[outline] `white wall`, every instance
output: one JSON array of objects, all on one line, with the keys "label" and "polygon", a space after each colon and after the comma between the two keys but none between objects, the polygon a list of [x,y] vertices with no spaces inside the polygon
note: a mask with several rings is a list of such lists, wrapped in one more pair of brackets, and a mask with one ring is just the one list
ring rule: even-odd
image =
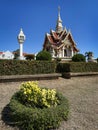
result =
[{"label": "white wall", "polygon": [[8,51],[5,51],[7,52],[2,52],[4,53],[0,54],[0,59],[14,59],[14,54],[12,52]]}]

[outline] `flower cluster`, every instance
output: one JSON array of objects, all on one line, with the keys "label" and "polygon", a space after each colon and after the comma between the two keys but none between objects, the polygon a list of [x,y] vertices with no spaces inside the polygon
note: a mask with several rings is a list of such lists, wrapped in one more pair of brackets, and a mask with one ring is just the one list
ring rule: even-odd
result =
[{"label": "flower cluster", "polygon": [[50,89],[52,90],[48,89],[41,88],[38,86],[38,82],[30,81],[32,82],[28,82],[22,83],[20,87],[21,87],[20,90],[21,100],[25,102],[30,104],[32,107],[32,104],[35,104],[37,106],[42,107],[40,108],[47,107],[56,106],[57,105],[59,101],[58,102],[57,94],[55,89]]}]

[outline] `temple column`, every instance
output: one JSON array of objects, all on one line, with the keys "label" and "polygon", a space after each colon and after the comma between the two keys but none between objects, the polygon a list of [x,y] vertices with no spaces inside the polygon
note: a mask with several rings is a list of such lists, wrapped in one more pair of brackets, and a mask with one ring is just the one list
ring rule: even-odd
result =
[{"label": "temple column", "polygon": [[73,58],[74,53],[73,52],[73,48],[71,48],[71,53]]},{"label": "temple column", "polygon": [[61,50],[59,50],[59,58],[61,58],[62,57]]},{"label": "temple column", "polygon": [[63,58],[64,56],[64,45],[62,50],[63,52]]}]

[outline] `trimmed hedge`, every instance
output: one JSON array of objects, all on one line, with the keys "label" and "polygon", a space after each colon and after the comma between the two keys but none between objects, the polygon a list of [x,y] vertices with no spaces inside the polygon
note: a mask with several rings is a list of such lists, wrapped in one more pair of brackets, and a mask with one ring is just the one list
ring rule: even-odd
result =
[{"label": "trimmed hedge", "polygon": [[0,60],[0,75],[27,75],[38,74],[53,73],[57,72],[61,73],[68,72],[98,72],[98,63],[90,62],[86,63],[88,62],[77,62],[61,63],[57,63],[54,61],[31,61],[15,60]]},{"label": "trimmed hedge", "polygon": [[66,72],[98,72],[98,63],[88,62],[89,63],[83,62],[71,62],[69,63],[59,63],[57,66],[57,72],[63,73]]},{"label": "trimmed hedge", "polygon": [[61,72],[59,73],[66,72],[70,72],[70,63],[58,63],[57,66],[57,72]]},{"label": "trimmed hedge", "polygon": [[67,120],[68,116],[69,110],[68,100],[61,94],[57,93],[58,98],[60,102],[60,104],[55,107],[45,108],[42,109],[38,108],[27,107],[21,103],[20,102],[18,99],[18,93],[16,93],[12,98],[10,101],[10,102],[9,106],[11,111],[10,112],[10,117],[14,125],[16,125],[22,129],[25,130],[45,130],[54,129],[59,127],[62,120]]},{"label": "trimmed hedge", "polygon": [[49,73],[55,73],[56,65],[56,63],[52,61],[32,61],[16,60],[0,60],[0,75],[25,75],[34,74]]}]

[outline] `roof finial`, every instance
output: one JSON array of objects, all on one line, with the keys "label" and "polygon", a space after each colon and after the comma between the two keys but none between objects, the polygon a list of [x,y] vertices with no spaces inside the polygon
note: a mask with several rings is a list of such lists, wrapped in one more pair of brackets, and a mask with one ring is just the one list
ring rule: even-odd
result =
[{"label": "roof finial", "polygon": [[58,6],[58,16],[60,16],[60,6]]},{"label": "roof finial", "polygon": [[62,21],[60,15],[60,6],[58,6],[58,20],[61,21]]},{"label": "roof finial", "polygon": [[62,31],[63,30],[62,21],[60,15],[60,6],[58,6],[58,17],[57,21],[56,30],[58,33]]}]

